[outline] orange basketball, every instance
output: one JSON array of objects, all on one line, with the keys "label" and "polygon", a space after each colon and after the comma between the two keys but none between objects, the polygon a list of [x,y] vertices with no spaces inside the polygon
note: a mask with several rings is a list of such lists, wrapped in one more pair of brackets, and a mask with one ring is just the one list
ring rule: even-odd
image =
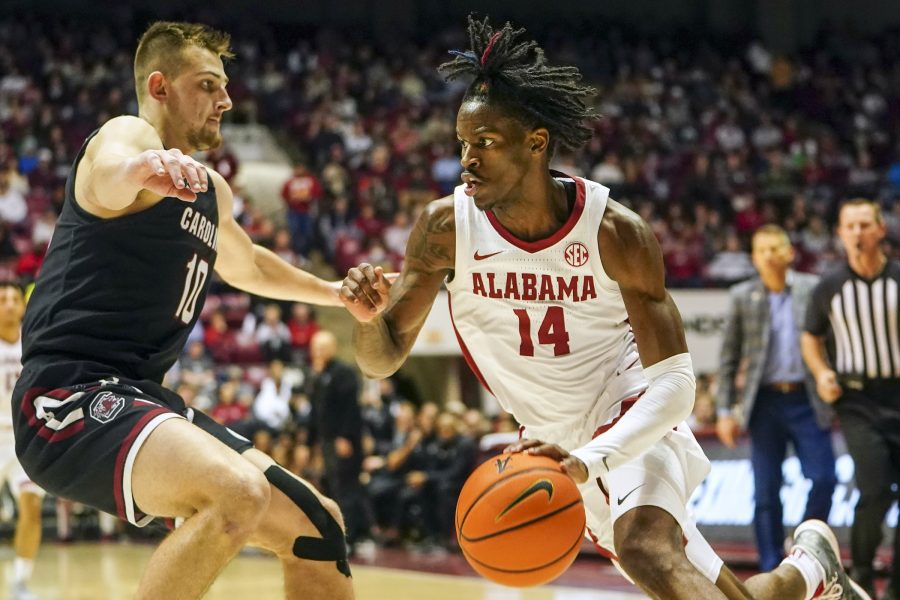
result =
[{"label": "orange basketball", "polygon": [[455,525],[460,546],[467,561],[478,573],[491,580],[508,586],[521,587],[539,585],[555,579],[571,565],[580,549],[585,526],[585,516],[582,498],[573,480],[562,471],[557,461],[544,457],[518,453],[500,455],[481,464],[468,478],[458,498]]}]

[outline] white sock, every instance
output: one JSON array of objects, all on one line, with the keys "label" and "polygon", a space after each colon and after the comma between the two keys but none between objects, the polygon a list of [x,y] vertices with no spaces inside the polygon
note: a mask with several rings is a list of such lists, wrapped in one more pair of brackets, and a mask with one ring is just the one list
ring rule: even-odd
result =
[{"label": "white sock", "polygon": [[34,561],[32,560],[20,557],[16,557],[14,561],[14,581],[17,583],[25,583],[30,580],[34,566]]},{"label": "white sock", "polygon": [[823,585],[825,576],[824,569],[820,563],[799,547],[795,547],[791,552],[789,556],[784,559],[781,564],[786,564],[791,566],[798,570],[805,581],[806,587],[806,591],[805,600],[810,600],[819,589],[820,585]]}]

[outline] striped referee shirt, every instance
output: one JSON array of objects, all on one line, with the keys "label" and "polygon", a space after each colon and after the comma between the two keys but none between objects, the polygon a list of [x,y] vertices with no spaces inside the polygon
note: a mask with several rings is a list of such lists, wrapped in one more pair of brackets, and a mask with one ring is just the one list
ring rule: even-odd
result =
[{"label": "striped referee shirt", "polygon": [[807,309],[805,330],[814,335],[824,338],[831,363],[838,375],[869,380],[900,378],[900,333],[898,329],[898,297],[900,293],[900,263],[890,260],[880,275],[872,280],[861,278],[846,264],[826,274],[814,290]]}]

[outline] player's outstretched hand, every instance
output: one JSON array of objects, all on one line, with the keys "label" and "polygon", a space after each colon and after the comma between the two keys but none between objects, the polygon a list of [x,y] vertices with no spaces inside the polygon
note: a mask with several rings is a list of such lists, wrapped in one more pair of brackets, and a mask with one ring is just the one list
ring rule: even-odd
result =
[{"label": "player's outstretched hand", "polygon": [[382,267],[374,267],[367,263],[363,263],[358,266],[349,269],[347,275],[343,281],[340,292],[341,300],[349,312],[360,322],[368,322],[380,314],[386,307],[388,302],[390,289],[392,285],[391,276],[385,274]]},{"label": "player's outstretched hand", "polygon": [[587,481],[588,477],[588,471],[586,465],[579,459],[569,454],[569,452],[557,445],[544,442],[540,440],[530,439],[526,439],[515,443],[507,447],[503,453],[512,453],[523,452],[523,453],[548,457],[559,462],[563,470],[577,483],[583,483]]},{"label": "player's outstretched hand", "polygon": [[131,166],[136,177],[143,188],[162,196],[175,197],[181,200],[192,202],[196,199],[198,193],[205,192],[208,188],[208,178],[206,169],[203,165],[189,156],[184,155],[179,149],[150,149],[139,154],[133,161]]}]

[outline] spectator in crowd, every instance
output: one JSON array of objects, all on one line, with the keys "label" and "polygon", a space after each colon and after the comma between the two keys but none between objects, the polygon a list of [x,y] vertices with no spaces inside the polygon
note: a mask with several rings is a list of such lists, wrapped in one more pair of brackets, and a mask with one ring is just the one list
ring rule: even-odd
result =
[{"label": "spectator in crowd", "polygon": [[306,257],[312,241],[314,217],[318,202],[322,195],[322,189],[320,181],[304,162],[297,162],[294,167],[292,175],[284,184],[282,190],[282,197],[286,205],[288,226],[295,251]]},{"label": "spectator in crowd", "polygon": [[231,426],[247,419],[250,415],[249,407],[238,402],[238,395],[239,387],[237,383],[232,381],[226,381],[221,384],[218,389],[218,400],[210,412],[210,416],[218,422],[226,426]]},{"label": "spectator in crowd", "polygon": [[204,328],[203,343],[205,347],[209,349],[209,352],[214,361],[221,364],[226,364],[232,361],[236,344],[236,333],[230,329],[223,310],[216,310],[211,313],[207,322]]},{"label": "spectator in crowd", "polygon": [[13,242],[9,224],[2,220],[0,220],[0,262],[12,261],[18,258],[18,253]]},{"label": "spectator in crowd", "polygon": [[25,196],[21,190],[11,185],[9,172],[3,171],[0,174],[0,219],[6,222],[14,225],[23,223],[27,216],[27,207]]},{"label": "spectator in crowd", "polygon": [[745,279],[754,273],[750,256],[742,249],[740,240],[736,234],[730,232],[726,237],[725,247],[721,251],[717,252],[706,268],[706,276],[709,280],[719,283],[730,284]]},{"label": "spectator in crowd", "polygon": [[308,305],[303,303],[295,303],[291,308],[291,315],[288,321],[287,326],[290,333],[290,344],[293,349],[300,352],[304,361],[309,353],[309,348],[312,338],[320,329],[312,308]]},{"label": "spectator in crowd", "polygon": [[226,144],[224,143],[218,147],[208,150],[206,154],[206,162],[216,171],[234,188],[234,179],[238,172],[238,159]]},{"label": "spectator in crowd", "polygon": [[386,249],[390,252],[393,257],[400,258],[404,255],[407,241],[412,230],[412,225],[408,211],[400,209],[395,213],[392,223],[385,228],[383,238]]},{"label": "spectator in crowd", "polygon": [[303,384],[296,375],[286,372],[284,363],[279,360],[272,360],[269,364],[268,373],[260,385],[259,392],[253,404],[253,414],[262,427],[272,433],[279,432],[290,423],[291,414],[290,404],[294,386]]},{"label": "spectator in crowd", "polygon": [[422,440],[422,433],[415,425],[416,414],[414,405],[408,401],[400,401],[397,405],[394,417],[393,437],[387,448],[364,460],[364,470],[371,475],[367,488],[373,509],[373,513],[379,533],[379,539],[386,544],[396,544],[401,538],[400,526],[395,517],[395,507],[406,473],[409,469],[409,458]]},{"label": "spectator in crowd", "polygon": [[179,382],[189,384],[198,392],[202,391],[207,393],[211,391],[215,384],[214,364],[202,340],[198,340],[189,343],[185,352],[179,360],[180,372]]},{"label": "spectator in crowd", "polygon": [[46,243],[38,243],[32,242],[28,250],[19,256],[15,268],[15,272],[16,276],[20,281],[31,282],[35,280],[43,264],[44,258],[48,247]]},{"label": "spectator in crowd", "polygon": [[280,306],[274,302],[266,305],[263,311],[263,319],[256,329],[256,339],[266,361],[280,360],[284,362],[290,360],[291,333],[288,327],[282,320],[282,311]]},{"label": "spectator in crowd", "polygon": [[407,486],[411,488],[422,488],[426,489],[424,512],[428,541],[441,547],[448,547],[453,533],[453,520],[456,502],[466,478],[474,466],[476,447],[474,441],[460,432],[461,425],[456,416],[447,412],[439,413],[435,421],[435,437],[424,446],[425,459],[421,470],[408,472],[405,479]]},{"label": "spectator in crowd", "polygon": [[34,221],[31,234],[32,243],[36,246],[45,247],[50,243],[53,232],[56,226],[57,218],[56,211],[49,209],[42,212]]},{"label": "spectator in crowd", "polygon": [[[817,282],[817,277],[790,271],[794,253],[786,232],[777,225],[766,225],[757,230],[752,237],[753,261],[760,275],[731,288],[720,359],[718,396],[719,416],[717,432],[724,445],[734,448],[740,428],[746,428],[750,436],[755,495],[754,527],[761,571],[771,571],[782,561],[784,544],[783,509],[781,500],[782,466],[789,442],[800,460],[802,472],[812,483],[808,494],[804,519],[828,520],[836,481],[835,463],[830,434],[831,412],[818,396],[813,377],[803,363],[800,346],[800,332],[811,292]],[[741,363],[748,364],[743,391],[737,389],[736,380]]]},{"label": "spectator in crowd", "polygon": [[301,266],[305,261],[302,256],[297,253],[294,249],[290,231],[284,228],[278,228],[275,232],[273,240],[273,245],[271,250],[286,262],[294,266]]},{"label": "spectator in crowd", "polygon": [[360,401],[365,433],[368,440],[366,451],[367,455],[385,455],[389,452],[393,437],[393,417],[391,413],[390,399],[383,394],[382,387],[392,385],[389,379],[375,380],[374,385],[368,385],[361,396]]}]

